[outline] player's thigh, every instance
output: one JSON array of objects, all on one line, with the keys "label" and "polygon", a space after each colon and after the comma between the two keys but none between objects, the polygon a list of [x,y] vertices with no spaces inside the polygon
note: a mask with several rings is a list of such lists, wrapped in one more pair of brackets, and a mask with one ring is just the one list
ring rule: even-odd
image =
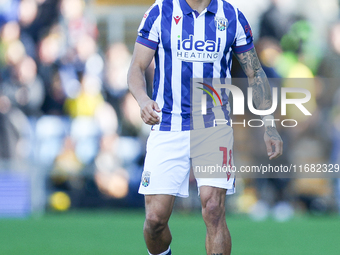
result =
[{"label": "player's thigh", "polygon": [[226,126],[218,126],[210,128],[200,130],[196,130],[192,131],[190,139],[191,145],[190,150],[191,148],[190,154],[192,161],[192,165],[194,174],[196,178],[223,178],[227,177],[234,164],[233,155],[233,131],[231,127],[224,125]]},{"label": "player's thigh", "polygon": [[231,127],[224,125],[226,126],[218,126],[200,130],[196,130],[191,133],[191,155],[193,171],[199,188],[205,186],[215,187],[227,190],[227,194],[233,194],[235,191],[235,179],[232,173],[234,168],[233,153],[233,131]]},{"label": "player's thigh", "polygon": [[160,194],[184,197],[188,197],[188,190],[190,167],[190,135],[189,131],[171,132],[173,131],[151,131],[147,144],[147,151],[142,178],[139,190],[139,194],[150,195]]},{"label": "player's thigh", "polygon": [[145,204],[146,216],[147,220],[154,221],[158,221],[167,222],[171,215],[175,199],[175,196],[169,195],[157,194],[159,195],[145,195]]}]

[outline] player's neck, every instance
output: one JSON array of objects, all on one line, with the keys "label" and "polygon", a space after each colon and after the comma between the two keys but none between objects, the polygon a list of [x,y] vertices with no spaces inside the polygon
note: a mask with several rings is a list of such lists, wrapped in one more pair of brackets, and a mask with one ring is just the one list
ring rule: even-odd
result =
[{"label": "player's neck", "polygon": [[206,8],[207,8],[211,1],[212,0],[186,0],[186,1],[190,7],[194,10],[195,10],[199,13],[200,13]]}]

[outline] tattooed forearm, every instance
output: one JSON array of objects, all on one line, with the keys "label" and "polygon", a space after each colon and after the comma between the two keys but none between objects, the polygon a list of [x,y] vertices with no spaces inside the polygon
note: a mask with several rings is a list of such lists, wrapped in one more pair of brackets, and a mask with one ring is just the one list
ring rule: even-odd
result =
[{"label": "tattooed forearm", "polygon": [[249,77],[249,84],[253,89],[253,100],[256,108],[260,110],[266,110],[271,108],[272,102],[270,84],[269,86],[268,80],[262,68],[260,68],[262,69],[255,73],[255,77],[253,78]]},{"label": "tattooed forearm", "polygon": [[257,56],[255,49],[253,47],[253,49],[244,53],[236,54],[236,56],[240,64],[247,75],[253,73],[262,69],[261,65]]},{"label": "tattooed forearm", "polygon": [[266,128],[265,132],[272,141],[282,141],[282,140],[276,128],[274,127],[269,126],[267,127]]},{"label": "tattooed forearm", "polygon": [[[258,110],[266,110],[271,108],[272,104],[271,89],[267,78],[262,68],[259,60],[256,53],[255,49],[250,50],[250,51],[236,55],[243,69],[248,77],[249,85],[252,89],[252,95],[255,106]],[[266,144],[268,155],[270,160],[274,159],[282,155],[282,140],[275,127],[267,126],[265,129],[264,139]]]},{"label": "tattooed forearm", "polygon": [[247,52],[239,54],[235,54],[238,60],[244,71],[248,77],[249,85],[253,90],[253,100],[255,107],[259,110],[266,110],[271,108],[272,102],[271,91],[269,83],[267,77],[262,68],[259,60],[256,53],[254,48]]}]

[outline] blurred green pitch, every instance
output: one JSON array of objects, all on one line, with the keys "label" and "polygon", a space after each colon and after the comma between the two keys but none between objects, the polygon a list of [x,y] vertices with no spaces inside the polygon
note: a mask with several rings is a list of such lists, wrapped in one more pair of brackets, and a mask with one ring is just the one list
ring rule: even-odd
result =
[{"label": "blurred green pitch", "polygon": [[[0,254],[5,255],[39,255],[68,254],[73,255],[82,254],[107,254],[118,255],[133,254],[140,255],[147,254],[142,233],[144,211],[118,211],[104,212],[70,212],[58,214],[48,214],[38,219],[31,218],[27,219],[0,219]],[[307,217],[295,218],[289,222],[279,223],[272,220],[268,220],[261,222],[254,222],[244,216],[228,216],[227,221],[232,235],[233,243],[232,254],[239,255],[292,255],[299,254],[317,255],[324,254],[331,255],[340,254],[340,216],[318,217]],[[187,254],[191,255],[204,254],[205,226],[199,214],[192,214],[186,215],[175,213],[170,220],[170,225],[173,235],[172,251],[174,255],[180,255]]]}]

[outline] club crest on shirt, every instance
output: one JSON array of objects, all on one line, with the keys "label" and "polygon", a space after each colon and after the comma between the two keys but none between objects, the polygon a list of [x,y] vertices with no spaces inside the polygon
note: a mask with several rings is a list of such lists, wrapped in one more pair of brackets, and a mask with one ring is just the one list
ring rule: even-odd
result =
[{"label": "club crest on shirt", "polygon": [[221,31],[225,31],[228,26],[229,22],[228,23],[228,19],[220,17],[215,17],[215,24],[218,30]]},{"label": "club crest on shirt", "polygon": [[144,171],[142,175],[142,186],[146,187],[149,186],[150,182],[150,178],[151,172],[147,171]]}]

